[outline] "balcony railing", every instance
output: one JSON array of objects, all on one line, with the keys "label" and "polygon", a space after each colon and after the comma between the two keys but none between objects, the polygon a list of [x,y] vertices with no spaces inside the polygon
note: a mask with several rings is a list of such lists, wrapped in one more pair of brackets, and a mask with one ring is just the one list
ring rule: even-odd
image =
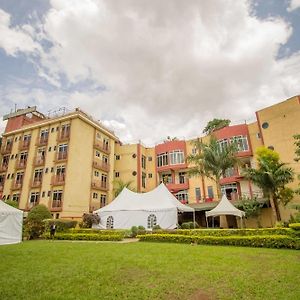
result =
[{"label": "balcony railing", "polygon": [[48,137],[40,137],[37,142],[36,145],[39,146],[44,146],[48,144]]},{"label": "balcony railing", "polygon": [[173,191],[185,190],[189,188],[189,180],[187,179],[182,183],[166,183],[166,185],[169,190],[175,192]]},{"label": "balcony railing", "polygon": [[99,182],[93,181],[91,185],[92,188],[95,189],[103,191],[108,191],[108,183],[102,182],[101,181]]},{"label": "balcony railing", "polygon": [[51,201],[50,210],[53,211],[61,211],[62,209],[62,200],[53,200]]},{"label": "balcony railing", "polygon": [[93,161],[93,167],[97,169],[103,170],[104,171],[109,172],[109,167],[110,167],[108,163],[102,162]]},{"label": "balcony railing", "polygon": [[20,151],[29,149],[30,143],[32,141],[28,140],[24,140],[26,141],[20,141],[19,145],[19,149]]},{"label": "balcony railing", "polygon": [[56,161],[60,161],[67,160],[68,152],[66,151],[62,151],[64,152],[58,152],[56,157]]},{"label": "balcony railing", "polygon": [[35,167],[39,166],[43,166],[45,163],[45,158],[41,157],[37,158],[37,156],[34,160],[33,164]]},{"label": "balcony railing", "polygon": [[16,169],[25,169],[27,164],[27,160],[21,160],[17,161]]},{"label": "balcony railing", "polygon": [[107,154],[111,153],[110,152],[110,148],[109,145],[103,143],[95,142],[94,143],[94,147],[99,150],[105,152]]},{"label": "balcony railing", "polygon": [[32,189],[33,188],[41,187],[42,182],[42,178],[37,179],[33,180],[33,181],[31,185]]},{"label": "balcony railing", "polygon": [[65,183],[65,175],[63,174],[59,175],[54,175],[51,180],[51,184],[54,185],[64,185]]},{"label": "balcony railing", "polygon": [[3,155],[11,153],[12,147],[12,143],[6,145],[3,145],[1,148],[1,154]]},{"label": "balcony railing", "polygon": [[57,142],[59,142],[68,141],[70,138],[70,132],[62,132],[61,134],[60,132],[57,138]]},{"label": "balcony railing", "polygon": [[2,164],[4,165],[0,166],[0,172],[6,172],[8,168],[8,164]]},{"label": "balcony railing", "polygon": [[12,185],[12,190],[17,190],[22,189],[23,183],[22,181],[16,181],[18,182],[14,182]]}]

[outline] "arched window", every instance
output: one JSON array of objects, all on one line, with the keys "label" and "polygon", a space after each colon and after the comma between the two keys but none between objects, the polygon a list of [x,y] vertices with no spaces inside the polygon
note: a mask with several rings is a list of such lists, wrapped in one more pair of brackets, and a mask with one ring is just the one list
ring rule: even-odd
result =
[{"label": "arched window", "polygon": [[157,219],[155,215],[154,214],[150,214],[148,217],[147,222],[147,228],[149,229],[153,228],[153,226],[157,225]]},{"label": "arched window", "polygon": [[114,221],[112,216],[109,216],[107,219],[106,228],[109,229],[113,229],[114,227]]}]

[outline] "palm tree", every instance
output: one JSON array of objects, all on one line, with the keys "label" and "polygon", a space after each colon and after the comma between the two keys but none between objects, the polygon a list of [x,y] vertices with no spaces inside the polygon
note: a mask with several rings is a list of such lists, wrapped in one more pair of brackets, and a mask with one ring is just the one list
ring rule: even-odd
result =
[{"label": "palm tree", "polygon": [[292,199],[293,195],[293,191],[285,186],[287,184],[293,181],[294,177],[294,174],[292,169],[285,166],[286,164],[279,162],[279,158],[274,160],[275,159],[268,159],[268,157],[262,157],[258,156],[258,169],[250,168],[246,169],[244,175],[249,179],[255,184],[262,189],[264,195],[270,202],[270,203],[275,221],[280,221],[281,217],[278,205],[280,201],[284,206]]},{"label": "palm tree", "polygon": [[196,150],[196,154],[189,155],[187,158],[187,162],[192,164],[193,166],[188,172],[190,176],[196,176],[207,177],[211,179],[216,183],[217,187],[217,196],[219,200],[221,197],[221,188],[220,181],[221,177],[225,177],[226,170],[233,167],[241,161],[236,157],[237,147],[235,143],[227,143],[226,147],[221,147],[215,137],[211,137],[208,144],[203,143],[202,140],[196,140],[194,143]]},{"label": "palm tree", "polygon": [[124,182],[121,180],[116,180],[115,182],[114,180],[114,185],[117,185],[115,186],[114,187],[114,193],[115,197],[116,197],[121,193],[124,188],[130,189],[130,190],[134,191],[135,189],[130,187],[132,183],[132,181]]}]

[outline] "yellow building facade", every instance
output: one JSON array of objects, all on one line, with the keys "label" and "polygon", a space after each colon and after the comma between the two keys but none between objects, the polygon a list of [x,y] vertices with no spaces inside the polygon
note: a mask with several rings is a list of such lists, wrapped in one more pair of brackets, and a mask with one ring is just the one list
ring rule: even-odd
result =
[{"label": "yellow building facade", "polygon": [[[0,175],[0,192],[3,200],[13,200],[19,202],[19,208],[27,211],[38,203],[45,204],[49,209],[55,218],[81,218],[84,213],[91,212],[113,201],[118,181],[124,183],[129,183],[132,190],[139,192],[148,192],[163,182],[178,200],[195,208],[198,214],[198,222],[205,227],[204,212],[214,207],[218,202],[216,185],[214,181],[205,177],[188,177],[188,170],[192,167],[185,159],[190,155],[195,154],[194,140],[168,140],[153,147],[146,147],[142,143],[132,144],[122,144],[113,132],[109,130],[79,109],[75,111],[58,117],[48,118],[34,111],[29,117],[26,110],[9,115],[6,130],[2,136]],[[237,142],[239,149],[237,154],[243,164],[229,170],[225,177],[221,179],[222,190],[232,202],[244,197],[262,197],[262,191],[242,176],[242,168],[256,166],[255,152],[258,147],[265,146],[278,151],[281,161],[289,164],[295,171],[295,181],[289,186],[295,188],[300,184],[296,177],[300,172],[300,164],[294,161],[295,156],[294,135],[300,133],[300,97],[296,96],[283,102],[266,108],[256,112],[256,122],[225,127],[213,133],[218,140],[221,146],[233,140]],[[270,208],[265,208],[259,220],[247,220],[247,226],[255,227],[259,224],[266,227],[274,225]],[[280,207],[283,220],[287,220],[294,211],[287,207]],[[230,221],[220,218],[221,226],[228,226]],[[209,142],[209,136],[198,137],[204,142]],[[294,202],[300,203],[300,198],[296,194]]]}]

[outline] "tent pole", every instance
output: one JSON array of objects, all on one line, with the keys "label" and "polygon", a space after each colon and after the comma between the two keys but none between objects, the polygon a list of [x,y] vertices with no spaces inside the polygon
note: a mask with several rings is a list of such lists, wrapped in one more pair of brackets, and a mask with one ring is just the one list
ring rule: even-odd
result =
[{"label": "tent pole", "polygon": [[194,228],[195,230],[195,209],[193,212],[193,218]]},{"label": "tent pole", "polygon": [[208,224],[207,215],[206,217],[206,225],[208,229]]},{"label": "tent pole", "polygon": [[214,215],[212,218],[212,228],[214,228]]}]

